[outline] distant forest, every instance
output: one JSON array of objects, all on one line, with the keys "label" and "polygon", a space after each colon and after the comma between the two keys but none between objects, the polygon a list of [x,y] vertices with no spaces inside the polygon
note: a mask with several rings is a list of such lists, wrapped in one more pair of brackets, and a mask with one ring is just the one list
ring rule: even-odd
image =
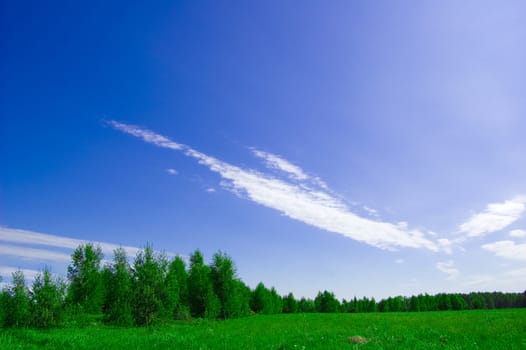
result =
[{"label": "distant forest", "polygon": [[103,254],[100,247],[88,243],[75,248],[67,273],[67,279],[53,276],[47,268],[38,274],[30,289],[26,284],[23,272],[19,270],[13,273],[11,283],[0,292],[0,324],[3,328],[16,327],[32,327],[45,328],[61,326],[73,326],[80,327],[101,322],[117,326],[149,325],[153,323],[174,320],[188,320],[193,318],[226,319],[258,314],[294,313],[413,312],[447,310],[510,308],[526,308],[526,293],[484,293],[421,295],[408,297],[400,296],[387,298],[378,302],[373,298],[338,300],[332,292],[327,291],[319,292],[314,299],[296,299],[292,293],[281,297],[274,288],[268,288],[261,282],[252,290],[238,278],[234,262],[227,254],[219,252],[214,255],[211,264],[205,264],[202,253],[197,249],[190,257],[188,266],[182,258],[178,256],[170,260],[163,253],[155,253],[150,245],[139,251],[132,264],[128,263],[126,252],[121,248],[115,250],[112,263],[102,267]]}]

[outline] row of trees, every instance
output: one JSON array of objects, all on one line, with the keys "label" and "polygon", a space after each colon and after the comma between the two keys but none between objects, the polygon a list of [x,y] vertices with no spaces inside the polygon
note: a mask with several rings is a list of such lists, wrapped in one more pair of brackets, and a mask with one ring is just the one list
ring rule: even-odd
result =
[{"label": "row of trees", "polygon": [[75,325],[102,321],[108,324],[126,326],[151,324],[155,321],[196,318],[223,319],[241,317],[254,313],[266,314],[308,312],[394,312],[526,307],[526,293],[481,293],[424,295],[388,298],[380,301],[366,298],[339,301],[330,291],[321,292],[313,299],[296,299],[292,293],[281,297],[274,288],[268,288],[261,282],[252,290],[237,277],[235,266],[230,256],[220,252],[214,254],[211,264],[206,264],[200,251],[196,250],[190,257],[188,266],[180,256],[170,260],[163,254],[155,253],[150,245],[138,252],[132,264],[128,263],[127,255],[122,248],[114,250],[113,262],[102,267],[103,256],[100,248],[90,244],[80,245],[73,253],[71,263],[68,267],[67,280],[53,277],[47,268],[37,275],[31,287],[27,287],[22,271],[13,272],[11,284],[0,293],[0,327],[52,327],[66,324]]}]

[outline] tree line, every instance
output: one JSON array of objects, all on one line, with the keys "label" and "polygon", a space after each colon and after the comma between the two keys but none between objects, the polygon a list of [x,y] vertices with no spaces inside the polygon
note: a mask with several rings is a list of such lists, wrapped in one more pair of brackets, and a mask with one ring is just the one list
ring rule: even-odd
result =
[{"label": "tree line", "polygon": [[12,274],[12,282],[0,292],[0,326],[5,328],[14,327],[34,327],[45,328],[61,326],[81,326],[96,322],[119,326],[150,325],[155,322],[174,320],[187,320],[192,318],[225,319],[247,316],[253,313],[264,314],[321,312],[326,313],[399,312],[478,309],[509,308],[526,307],[526,293],[485,293],[421,295],[408,297],[391,297],[378,302],[373,298],[338,300],[332,292],[327,291],[319,292],[314,299],[302,298],[297,300],[292,293],[282,296],[273,288],[268,288],[261,282],[252,290],[237,275],[234,262],[227,254],[220,252],[214,254],[210,264],[205,263],[202,253],[198,249],[190,255],[188,265],[179,255],[170,260],[162,253],[156,253],[149,244],[138,252],[132,264],[128,262],[126,252],[121,248],[115,250],[112,262],[102,266],[103,256],[100,247],[87,243],[76,248],[72,255],[66,278],[54,277],[48,267],[38,274],[30,289],[26,284],[23,272],[19,270]]}]

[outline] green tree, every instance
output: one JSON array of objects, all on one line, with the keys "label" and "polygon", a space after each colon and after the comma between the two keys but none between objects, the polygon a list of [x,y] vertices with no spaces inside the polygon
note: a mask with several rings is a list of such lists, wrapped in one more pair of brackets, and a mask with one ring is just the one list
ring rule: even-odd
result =
[{"label": "green tree", "polygon": [[272,302],[270,292],[264,285],[261,281],[253,291],[250,303],[251,308],[254,312],[264,314],[272,314]]},{"label": "green tree", "polygon": [[103,255],[100,246],[95,246],[91,243],[87,243],[76,248],[72,255],[72,261],[68,268],[68,278],[69,282],[68,297],[68,301],[72,304],[78,304],[85,312],[94,314],[102,312],[102,307],[104,299],[104,288],[100,266]]},{"label": "green tree", "polygon": [[275,314],[282,313],[283,307],[283,303],[282,298],[277,292],[273,286],[270,291],[271,309],[270,313]]},{"label": "green tree", "polygon": [[32,290],[31,304],[32,312],[32,324],[36,327],[43,328],[47,328],[59,325],[63,317],[65,293],[66,285],[59,279],[53,279],[51,273],[47,267],[37,275],[33,283]]},{"label": "green tree", "polygon": [[29,292],[26,285],[24,275],[21,270],[17,270],[12,275],[12,285],[8,290],[8,295],[6,304],[4,324],[5,327],[24,327],[28,325],[30,320],[30,303]]},{"label": "green tree", "polygon": [[466,308],[467,304],[463,297],[461,295],[457,294],[453,294],[450,298],[451,302],[452,310],[463,310]]},{"label": "green tree", "polygon": [[328,313],[335,313],[340,311],[340,304],[338,300],[337,300],[332,292],[324,291],[323,293],[319,292],[314,301],[317,312]]},{"label": "green tree", "polygon": [[170,286],[168,288],[174,292],[172,296],[175,300],[175,293],[177,293],[177,301],[175,305],[174,314],[175,319],[186,319],[190,317],[190,313],[188,297],[188,273],[186,269],[186,265],[184,261],[180,256],[176,256],[170,264],[167,277],[170,282]]},{"label": "green tree", "polygon": [[248,307],[248,300],[244,292],[246,289],[241,285],[239,283],[236,273],[235,265],[230,257],[223,253],[219,252],[214,255],[211,267],[211,274],[214,290],[219,299],[221,307],[220,317],[225,319],[228,318],[238,317],[246,315]]},{"label": "green tree", "polygon": [[211,278],[211,272],[209,267],[204,262],[202,254],[198,249],[190,257],[190,263],[188,277],[188,287],[189,303],[191,314],[194,317],[216,318],[220,312],[220,302],[216,294],[214,293]]},{"label": "green tree", "polygon": [[144,249],[138,252],[134,262],[133,285],[133,315],[137,325],[150,325],[158,317],[162,307],[161,295],[164,288],[163,284],[164,276],[163,267],[159,260],[155,255],[151,245],[147,244]]},{"label": "green tree", "polygon": [[[7,306],[7,301],[9,296],[7,291],[3,288],[0,291],[0,328],[3,328],[4,326],[5,315]],[[2,281],[3,280],[1,276],[0,277],[0,285]]]},{"label": "green tree", "polygon": [[436,296],[437,300],[438,309],[441,310],[452,310],[451,296],[449,294],[441,293]]},{"label": "green tree", "polygon": [[472,293],[470,294],[470,298],[471,304],[473,309],[484,309],[488,306],[486,306],[486,302],[483,296],[479,293]]},{"label": "green tree", "polygon": [[414,312],[421,311],[420,308],[420,303],[418,297],[414,296],[413,295],[410,299],[409,304],[409,311]]},{"label": "green tree", "polygon": [[289,293],[288,295],[283,298],[283,313],[294,313],[298,312],[298,303],[293,294]]},{"label": "green tree", "polygon": [[298,303],[298,312],[305,313],[310,313],[315,311],[315,307],[314,302],[312,299],[301,298],[299,302]]},{"label": "green tree", "polygon": [[239,279],[235,279],[235,288],[236,292],[235,293],[237,300],[238,309],[237,310],[238,314],[235,316],[240,317],[247,316],[250,314],[251,310],[250,306],[251,292],[250,288],[243,282]]},{"label": "green tree", "polygon": [[[165,293],[162,299],[163,307],[165,316],[171,319],[178,318],[176,317],[181,297],[181,288],[178,273],[179,273],[178,269],[179,265],[175,258],[169,263],[167,272],[164,283],[165,283]],[[182,261],[183,265],[182,265],[184,270],[184,261]],[[183,283],[186,285],[186,279]]]},{"label": "green tree", "polygon": [[132,299],[133,295],[132,288],[132,277],[125,250],[121,247],[114,250],[113,264],[106,269],[106,285],[104,319],[106,323],[122,326],[128,326],[133,324],[132,307]]}]

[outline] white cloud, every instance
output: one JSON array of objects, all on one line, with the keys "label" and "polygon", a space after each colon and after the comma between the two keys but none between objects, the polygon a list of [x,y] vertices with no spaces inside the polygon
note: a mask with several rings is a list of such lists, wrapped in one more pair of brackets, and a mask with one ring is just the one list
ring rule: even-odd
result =
[{"label": "white cloud", "polygon": [[397,264],[402,264],[406,261],[404,259],[398,258],[400,259],[396,259],[395,262]]},{"label": "white cloud", "polygon": [[53,250],[38,249],[20,246],[4,244],[0,244],[0,255],[8,256],[21,257],[27,259],[60,262],[66,262],[70,260],[70,255],[64,253],[52,251]]},{"label": "white cloud", "polygon": [[254,155],[264,160],[268,168],[277,169],[286,173],[292,178],[298,180],[305,180],[309,178],[303,171],[301,168],[293,164],[279,156],[274,154],[262,151],[252,148]]},{"label": "white cloud", "polygon": [[[237,195],[267,207],[274,209],[291,218],[327,231],[343,235],[352,239],[383,249],[393,249],[397,247],[425,248],[435,251],[439,249],[437,244],[427,239],[421,231],[408,229],[407,226],[401,226],[386,222],[381,222],[363,218],[350,211],[343,201],[321,189],[314,189],[286,181],[249,169],[243,169],[197,151],[187,146],[173,142],[164,136],[155,134],[151,131],[115,122],[109,122],[112,126],[121,131],[131,134],[157,146],[180,150],[186,155],[195,159],[200,163],[221,176],[221,185]],[[281,169],[286,168],[288,173],[293,174],[297,178],[305,175],[294,168],[288,168],[279,162]],[[178,147],[171,147],[172,143]]]},{"label": "white cloud", "polygon": [[157,134],[134,125],[124,124],[112,120],[107,122],[111,126],[116,129],[124,131],[134,136],[141,138],[145,141],[156,145],[160,147],[167,148],[175,150],[180,150],[185,146],[174,142],[161,135]]},{"label": "white cloud", "polygon": [[[40,245],[64,248],[73,249],[77,248],[80,245],[90,242],[100,246],[103,253],[107,256],[112,256],[115,249],[122,247],[126,252],[128,256],[135,256],[139,250],[139,248],[130,246],[122,246],[115,244],[105,242],[84,240],[77,239],[54,235],[10,228],[0,226],[0,241],[22,244],[35,245]],[[26,250],[30,248],[22,248]],[[70,258],[68,254],[68,260]],[[36,258],[33,255],[32,258]]]},{"label": "white cloud", "polygon": [[377,210],[374,209],[367,206],[363,206],[363,209],[370,215],[376,217],[380,216],[379,215],[377,211]]},{"label": "white cloud", "polygon": [[499,241],[482,245],[482,248],[488,251],[493,252],[496,256],[508,259],[515,260],[519,260],[526,261],[526,243],[518,244],[510,240],[502,240],[504,241]]},{"label": "white cloud", "polygon": [[483,212],[475,214],[467,221],[460,225],[460,232],[467,234],[468,237],[476,237],[501,230],[508,226],[520,218],[526,209],[526,196],[519,196],[501,203],[490,203]]},{"label": "white cloud", "polygon": [[179,172],[175,169],[171,168],[167,169],[166,168],[167,173],[171,174],[172,175],[177,175],[178,173]]},{"label": "white cloud", "polygon": [[523,230],[517,229],[509,232],[509,234],[511,237],[520,238],[526,237],[526,230]]},{"label": "white cloud", "polygon": [[216,192],[216,189],[214,188],[208,188],[207,187],[206,192],[212,193]]},{"label": "white cloud", "polygon": [[460,274],[459,270],[454,267],[454,261],[450,260],[446,262],[437,262],[436,264],[436,268],[440,271],[448,275],[447,280],[455,280],[458,276]]},{"label": "white cloud", "polygon": [[40,271],[29,269],[21,269],[9,266],[0,266],[0,276],[1,276],[6,279],[11,277],[14,272],[19,270],[23,272],[26,282],[34,280]]},{"label": "white cloud", "polygon": [[453,242],[446,238],[441,238],[437,240],[438,245],[442,248],[443,251],[448,254],[452,254],[452,248]]}]

